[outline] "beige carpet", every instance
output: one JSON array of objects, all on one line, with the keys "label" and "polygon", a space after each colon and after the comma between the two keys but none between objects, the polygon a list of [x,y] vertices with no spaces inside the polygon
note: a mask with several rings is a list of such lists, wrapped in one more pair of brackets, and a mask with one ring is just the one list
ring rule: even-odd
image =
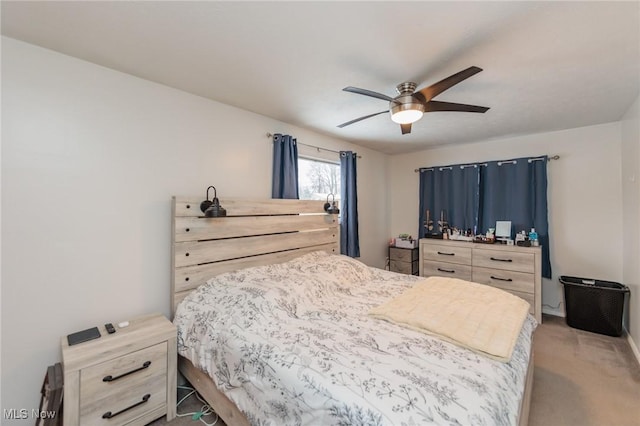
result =
[{"label": "beige carpet", "polygon": [[[529,422],[529,426],[640,426],[640,366],[634,357],[625,337],[610,337],[571,328],[566,325],[564,318],[543,315],[543,323],[538,328],[535,335],[535,365],[533,395]],[[162,419],[150,424],[156,426],[169,424],[173,426],[198,426],[204,424],[187,417],[180,417],[169,423]],[[193,395],[178,408],[179,414],[198,410],[201,404]],[[206,416],[205,420],[210,424],[216,417]],[[180,389],[178,399],[185,394]],[[221,420],[216,425],[225,425]]]},{"label": "beige carpet", "polygon": [[542,325],[538,327],[535,336],[535,364],[532,408],[529,419],[529,426],[569,425],[574,426],[640,426],[640,367],[630,348],[626,337],[611,337],[570,328],[565,323],[564,318],[544,316]]}]

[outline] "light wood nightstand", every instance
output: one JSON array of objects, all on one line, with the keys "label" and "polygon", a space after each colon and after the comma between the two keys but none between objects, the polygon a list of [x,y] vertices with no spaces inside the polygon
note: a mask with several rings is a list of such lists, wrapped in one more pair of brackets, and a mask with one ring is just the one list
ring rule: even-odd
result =
[{"label": "light wood nightstand", "polygon": [[177,355],[175,326],[162,315],[156,314],[129,320],[129,327],[119,328],[115,323],[116,332],[109,335],[104,326],[98,326],[101,338],[69,346],[66,335],[61,341],[64,376],[64,426],[103,425],[144,425],[164,415],[170,420],[176,416],[176,383]]}]

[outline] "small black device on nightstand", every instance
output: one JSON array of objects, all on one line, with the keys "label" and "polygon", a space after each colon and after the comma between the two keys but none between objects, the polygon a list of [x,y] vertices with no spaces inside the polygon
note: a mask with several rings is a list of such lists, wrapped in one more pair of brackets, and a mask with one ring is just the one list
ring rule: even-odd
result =
[{"label": "small black device on nightstand", "polygon": [[97,327],[93,327],[85,330],[70,334],[67,337],[69,345],[73,345],[85,342],[91,340],[96,339],[102,337]]}]

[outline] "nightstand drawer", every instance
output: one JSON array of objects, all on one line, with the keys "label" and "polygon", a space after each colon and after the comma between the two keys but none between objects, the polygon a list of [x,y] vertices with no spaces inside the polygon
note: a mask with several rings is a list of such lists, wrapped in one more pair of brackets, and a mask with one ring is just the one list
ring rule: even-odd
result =
[{"label": "nightstand drawer", "polygon": [[472,276],[472,270],[471,266],[451,263],[429,261],[425,260],[423,263],[423,276],[427,277],[432,276],[437,276],[460,279],[470,281]]},{"label": "nightstand drawer", "polygon": [[453,263],[465,265],[471,265],[472,253],[472,247],[462,247],[432,244],[423,246],[423,259],[431,261]]},{"label": "nightstand drawer", "polygon": [[[165,342],[83,369],[80,374],[80,386],[81,390],[80,407],[80,424],[113,424],[116,418],[118,424],[124,423],[137,417],[166,403],[167,375],[167,344]],[[112,419],[102,417],[107,412],[111,412]]]},{"label": "nightstand drawer", "polygon": [[390,262],[390,266],[389,270],[393,272],[397,272],[411,275],[413,274],[417,274],[418,270],[418,261],[410,262],[406,262],[391,260]]},{"label": "nightstand drawer", "polygon": [[[166,375],[167,365],[167,343],[161,343],[87,368],[81,370],[80,384],[82,392],[82,399],[89,401],[95,400],[97,395],[101,398],[108,397],[120,394],[126,388],[145,382],[154,376]],[[81,408],[84,403],[81,399]]]},{"label": "nightstand drawer", "polygon": [[104,426],[118,424],[116,425],[126,424],[156,409],[161,408],[166,404],[167,395],[166,392],[166,375],[157,375],[150,378],[144,383],[140,382],[133,386],[123,388],[116,398],[113,397],[86,401],[86,399],[80,409],[80,425]]},{"label": "nightstand drawer", "polygon": [[418,260],[418,254],[419,254],[417,249],[410,249],[391,247],[389,249],[390,260],[393,261],[412,262]]}]

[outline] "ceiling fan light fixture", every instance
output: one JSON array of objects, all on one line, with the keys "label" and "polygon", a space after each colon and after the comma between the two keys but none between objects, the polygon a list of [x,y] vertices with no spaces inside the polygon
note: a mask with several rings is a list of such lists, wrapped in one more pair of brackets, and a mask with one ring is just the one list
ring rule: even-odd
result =
[{"label": "ceiling fan light fixture", "polygon": [[397,95],[394,99],[384,94],[365,89],[349,86],[342,89],[345,91],[388,101],[390,106],[388,110],[360,117],[337,126],[341,128],[384,113],[389,112],[393,122],[401,125],[401,131],[403,135],[411,133],[411,124],[421,119],[425,112],[446,111],[484,113],[490,108],[480,106],[438,101],[434,101],[433,98],[470,77],[483,70],[479,67],[471,66],[442,80],[416,92],[417,85],[413,82],[405,82],[396,86]]},{"label": "ceiling fan light fixture", "polygon": [[424,111],[424,105],[416,103],[406,104],[396,105],[391,108],[391,118],[395,123],[402,124],[408,124],[413,123],[417,121],[422,118]]}]

